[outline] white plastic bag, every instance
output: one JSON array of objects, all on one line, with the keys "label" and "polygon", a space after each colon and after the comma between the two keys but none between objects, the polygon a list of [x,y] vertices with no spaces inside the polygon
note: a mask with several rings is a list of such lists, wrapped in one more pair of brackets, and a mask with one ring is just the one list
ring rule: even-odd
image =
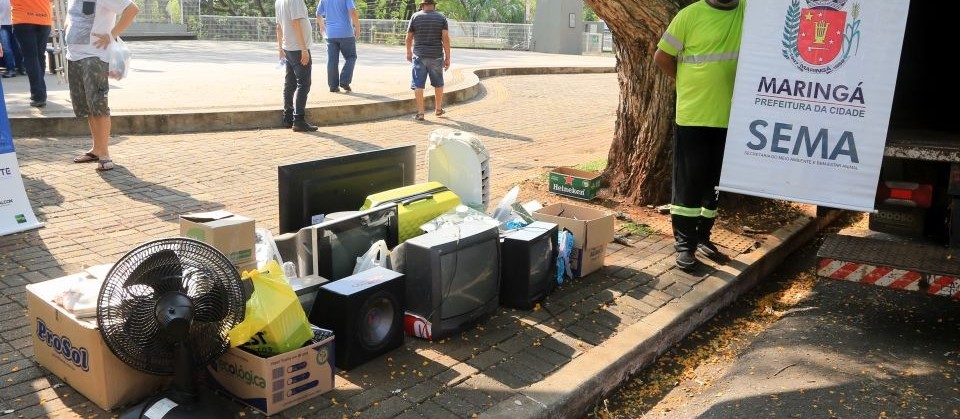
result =
[{"label": "white plastic bag", "polygon": [[354,269],[353,274],[355,274],[374,267],[382,267],[387,268],[387,259],[389,255],[389,250],[384,240],[377,240],[365,254],[357,258],[357,262]]},{"label": "white plastic bag", "polygon": [[127,76],[130,59],[130,51],[120,37],[117,37],[115,41],[110,44],[108,77],[117,80],[121,80]]}]

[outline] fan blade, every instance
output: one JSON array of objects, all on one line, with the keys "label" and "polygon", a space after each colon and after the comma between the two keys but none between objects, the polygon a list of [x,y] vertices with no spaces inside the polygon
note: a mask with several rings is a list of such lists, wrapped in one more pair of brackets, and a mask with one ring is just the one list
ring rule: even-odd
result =
[{"label": "fan blade", "polygon": [[158,296],[170,291],[177,291],[184,292],[183,281],[182,283],[183,268],[176,252],[169,249],[163,249],[149,255],[143,262],[134,268],[124,286],[139,284],[150,286]]},{"label": "fan blade", "polygon": [[201,322],[218,322],[224,319],[228,315],[230,304],[228,293],[224,286],[218,282],[214,282],[210,289],[193,298],[194,308],[194,321]]}]

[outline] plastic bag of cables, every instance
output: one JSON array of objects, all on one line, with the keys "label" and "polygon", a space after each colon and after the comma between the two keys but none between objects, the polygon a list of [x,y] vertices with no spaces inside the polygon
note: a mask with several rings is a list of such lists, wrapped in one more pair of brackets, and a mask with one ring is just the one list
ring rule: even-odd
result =
[{"label": "plastic bag of cables", "polygon": [[262,269],[244,272],[243,279],[253,281],[254,291],[246,305],[245,320],[228,332],[232,347],[239,346],[264,358],[299,348],[314,336],[305,313],[295,292],[288,282],[279,263],[271,259]]},{"label": "plastic bag of cables", "polygon": [[110,44],[109,57],[109,64],[108,77],[117,80],[121,80],[127,76],[131,54],[128,48],[120,37],[117,37],[115,41]]}]

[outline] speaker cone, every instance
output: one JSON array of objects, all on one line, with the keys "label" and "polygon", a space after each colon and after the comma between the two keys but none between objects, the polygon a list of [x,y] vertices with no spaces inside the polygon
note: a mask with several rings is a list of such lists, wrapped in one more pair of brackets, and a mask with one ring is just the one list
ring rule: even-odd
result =
[{"label": "speaker cone", "polygon": [[395,322],[394,316],[395,308],[395,303],[389,294],[381,291],[370,297],[365,303],[360,313],[363,317],[361,321],[360,340],[364,347],[371,350],[375,350],[386,343]]}]

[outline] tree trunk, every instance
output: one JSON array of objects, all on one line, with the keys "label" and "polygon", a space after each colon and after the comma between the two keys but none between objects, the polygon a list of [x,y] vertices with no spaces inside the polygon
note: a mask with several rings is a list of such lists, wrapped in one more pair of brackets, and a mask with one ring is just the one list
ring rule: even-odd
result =
[{"label": "tree trunk", "polygon": [[620,103],[618,107],[614,136],[608,156],[608,166],[603,176],[610,181],[610,190],[635,204],[662,204],[670,201],[673,132],[675,109],[675,90],[673,81],[662,73],[652,60],[656,45],[670,21],[685,2],[678,0],[584,0],[607,24],[613,34],[620,91]]}]

